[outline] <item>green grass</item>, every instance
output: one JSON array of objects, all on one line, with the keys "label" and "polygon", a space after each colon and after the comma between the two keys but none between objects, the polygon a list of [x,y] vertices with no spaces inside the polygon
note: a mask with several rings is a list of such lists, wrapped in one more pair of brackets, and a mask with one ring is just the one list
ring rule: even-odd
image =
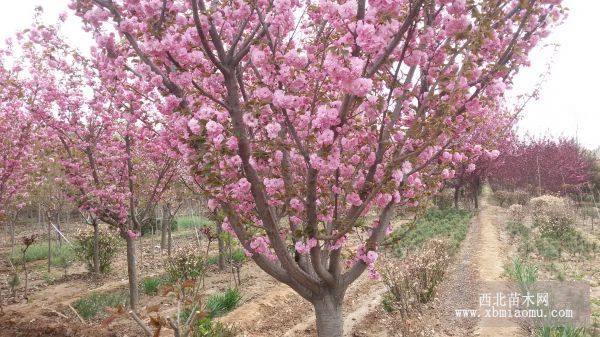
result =
[{"label": "green grass", "polygon": [[507,229],[509,233],[513,238],[516,236],[529,237],[531,230],[523,224],[519,222],[511,221],[510,220],[507,224]]},{"label": "green grass", "polygon": [[508,276],[522,286],[527,286],[537,281],[538,275],[538,268],[536,265],[528,263],[528,262],[516,256],[506,267],[505,265],[505,270]]},{"label": "green grass", "polygon": [[207,299],[206,304],[206,308],[212,318],[213,317],[220,316],[236,308],[242,298],[241,294],[237,288],[231,288],[226,291],[222,293],[218,293],[211,296]]},{"label": "green grass", "polygon": [[176,218],[176,228],[177,230],[181,229],[185,230],[186,229],[191,229],[195,227],[202,228],[200,227],[211,226],[214,224],[210,220],[204,217],[192,215],[187,215],[185,216],[180,216]]},{"label": "green grass", "polygon": [[[64,244],[60,247],[54,244],[51,246],[52,266],[63,267],[65,261],[75,261],[75,254],[71,246]],[[42,242],[31,245],[27,250],[24,258],[28,262],[40,260],[44,260],[48,258],[48,247],[47,242]],[[23,246],[17,246],[10,258],[13,264],[21,264],[23,259],[21,250]]]},{"label": "green grass", "polygon": [[584,328],[562,327],[542,327],[537,332],[537,336],[540,337],[582,337],[586,336]]},{"label": "green grass", "polygon": [[150,296],[155,295],[157,294],[160,287],[165,284],[165,282],[164,278],[159,276],[154,276],[156,277],[147,277],[143,279],[140,283],[140,287],[143,293]]},{"label": "green grass", "polygon": [[106,308],[112,308],[121,305],[126,306],[128,302],[128,296],[127,292],[121,291],[116,292],[101,293],[95,292],[91,293],[87,296],[76,301],[73,306],[82,318],[88,320],[104,312]]},{"label": "green grass", "polygon": [[[228,262],[243,263],[247,258],[243,250],[239,248],[235,248],[232,252],[225,252],[224,254],[224,258],[226,262]],[[218,262],[218,255],[209,256],[206,262],[209,265],[216,265]]]},{"label": "green grass", "polygon": [[232,337],[239,336],[240,332],[235,326],[226,325],[209,317],[206,317],[198,321],[197,327],[194,331],[193,336],[196,337]]},{"label": "green grass", "polygon": [[398,256],[404,256],[406,251],[420,248],[424,243],[433,238],[445,238],[449,239],[452,252],[455,252],[467,234],[472,213],[464,210],[448,209],[438,210],[440,209],[429,209],[423,216],[416,220],[412,226],[404,226],[393,233],[391,239],[394,244],[394,250]]}]

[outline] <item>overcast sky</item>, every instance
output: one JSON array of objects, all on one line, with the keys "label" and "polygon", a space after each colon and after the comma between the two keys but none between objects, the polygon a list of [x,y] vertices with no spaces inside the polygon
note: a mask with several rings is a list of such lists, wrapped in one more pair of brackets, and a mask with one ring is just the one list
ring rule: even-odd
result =
[{"label": "overcast sky", "polygon": [[[597,16],[600,11],[600,0],[564,0],[564,4],[570,8],[569,16],[565,23],[556,30],[531,56],[532,67],[524,69],[518,75],[511,96],[532,91],[551,62],[551,72],[541,87],[539,99],[528,104],[518,125],[519,132],[537,135],[550,134],[556,136],[568,136],[577,137],[581,144],[591,149],[600,147],[600,106],[598,102],[600,85],[600,67],[599,63],[600,47],[598,41],[600,34],[600,27],[597,23]],[[25,28],[33,17],[34,9],[38,4],[44,6],[44,19],[53,23],[61,12],[69,12],[67,6],[69,0],[20,0],[5,5],[0,14],[0,38],[5,39],[19,29]],[[64,28],[70,42],[86,50],[89,46],[89,38],[80,30],[80,21],[71,15]]]}]

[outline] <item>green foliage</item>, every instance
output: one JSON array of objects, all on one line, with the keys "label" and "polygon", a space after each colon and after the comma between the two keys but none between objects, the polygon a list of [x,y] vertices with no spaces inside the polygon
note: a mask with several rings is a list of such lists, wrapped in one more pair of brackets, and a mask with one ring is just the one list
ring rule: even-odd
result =
[{"label": "green foliage", "polygon": [[177,230],[181,229],[184,230],[188,229],[192,229],[196,227],[200,228],[214,225],[213,222],[206,218],[201,216],[189,215],[184,216],[180,216],[176,218],[174,227],[172,227],[173,230]]},{"label": "green foliage", "polygon": [[517,237],[515,236],[528,237],[530,234],[531,230],[522,223],[513,221],[508,221],[507,224],[507,229],[512,238]]},{"label": "green foliage", "polygon": [[112,308],[119,305],[126,306],[128,302],[128,296],[127,292],[120,291],[116,292],[103,293],[93,292],[87,296],[76,301],[73,306],[76,311],[85,319],[89,319],[94,317],[103,312],[107,308]]},{"label": "green foliage", "polygon": [[[103,228],[99,230],[98,237],[98,243],[99,265],[101,273],[107,273],[111,270],[111,265],[119,249],[120,241],[118,237],[107,229]],[[75,251],[78,258],[86,264],[87,268],[90,272],[94,271],[93,259],[94,231],[89,229],[88,230],[80,231],[74,236],[77,243],[75,247]]]},{"label": "green foliage", "polygon": [[572,254],[578,254],[584,256],[588,256],[592,253],[597,251],[598,247],[596,243],[590,242],[584,238],[580,232],[573,228],[571,228],[563,233],[563,234],[557,241],[561,244],[564,249]]},{"label": "green foliage", "polygon": [[7,278],[7,282],[10,288],[13,290],[18,287],[21,283],[20,277],[19,277],[18,273],[14,272],[10,274],[9,274]]},{"label": "green foliage", "polygon": [[[237,263],[239,264],[245,262],[247,258],[243,250],[239,248],[237,248],[230,252],[225,252],[224,254],[224,258],[226,262],[231,263]],[[207,265],[216,265],[218,262],[218,255],[214,255],[209,257],[206,261]]]},{"label": "green foliage", "polygon": [[65,276],[67,272],[67,268],[71,266],[74,262],[76,258],[74,251],[70,249],[65,249],[67,250],[62,250],[60,254],[57,255],[52,257],[51,264],[54,266],[64,269],[65,274]]},{"label": "green foliage", "polygon": [[234,250],[226,255],[226,260],[235,263],[239,264],[243,263],[247,260],[247,256],[243,250],[238,248]]},{"label": "green foliage", "polygon": [[230,288],[224,292],[215,294],[209,297],[206,302],[206,307],[211,317],[220,316],[232,310],[237,307],[242,297],[241,294],[237,288]]},{"label": "green foliage", "polygon": [[394,246],[394,250],[398,256],[404,256],[406,252],[417,249],[430,239],[435,238],[447,238],[450,244],[450,249],[452,254],[457,249],[466,236],[468,229],[472,213],[464,210],[448,209],[438,210],[440,209],[429,209],[422,217],[415,221],[412,226],[405,226],[401,229],[394,231],[391,238],[392,242],[395,242]]},{"label": "green foliage", "polygon": [[553,262],[548,266],[548,270],[552,272],[555,276],[557,280],[562,282],[563,281],[566,279],[566,276],[564,268],[559,264]]},{"label": "green foliage", "polygon": [[159,289],[164,283],[164,279],[160,277],[147,277],[143,279],[142,280],[140,284],[143,293],[149,295],[155,295],[157,294]]},{"label": "green foliage", "polygon": [[233,326],[229,326],[217,321],[215,321],[209,317],[207,317],[198,321],[197,327],[194,331],[194,337],[233,337],[237,336],[241,332]]},{"label": "green foliage", "polygon": [[386,292],[383,297],[382,301],[382,305],[384,310],[389,313],[393,312],[395,310],[394,303],[394,299],[393,295],[389,292]]},{"label": "green foliage", "polygon": [[522,286],[527,286],[537,281],[538,273],[538,267],[525,261],[518,257],[515,257],[506,267],[505,265],[505,270],[509,277],[515,281]]},{"label": "green foliage", "polygon": [[48,285],[50,285],[54,283],[56,279],[56,278],[51,272],[47,272],[47,271],[42,274],[42,278],[43,278],[45,283]]},{"label": "green foliage", "polygon": [[560,242],[554,238],[544,237],[540,237],[535,240],[535,246],[538,253],[544,258],[550,260],[558,259],[561,255],[561,251]]},{"label": "green foliage", "polygon": [[537,331],[537,336],[540,337],[582,337],[586,336],[584,328],[564,327],[543,327]]},{"label": "green foliage", "polygon": [[[27,262],[35,261],[39,260],[43,260],[48,258],[48,247],[47,242],[40,242],[31,245],[26,251],[25,256],[26,263]],[[73,249],[69,246],[67,244],[63,244],[60,248],[58,245],[53,245],[51,248],[51,253],[53,260],[62,256],[73,256]],[[22,256],[21,250],[24,246],[18,246],[13,253],[10,258],[13,264],[22,264],[23,257]]]},{"label": "green foliage", "polygon": [[197,279],[202,276],[205,271],[205,261],[201,252],[194,246],[190,246],[188,247],[183,247],[179,249],[166,260],[165,269],[170,280],[175,281],[182,281],[194,279]]}]

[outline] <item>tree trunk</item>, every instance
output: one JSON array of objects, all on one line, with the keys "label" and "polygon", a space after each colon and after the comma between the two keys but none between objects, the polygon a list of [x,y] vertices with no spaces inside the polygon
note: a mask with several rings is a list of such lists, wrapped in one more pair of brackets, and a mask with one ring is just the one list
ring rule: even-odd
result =
[{"label": "tree trunk", "polygon": [[98,224],[97,220],[94,219],[92,224],[94,228],[93,247],[93,264],[94,272],[97,276],[98,275],[100,274],[100,270],[99,251],[98,243],[99,239],[99,231]]},{"label": "tree trunk", "polygon": [[225,268],[225,259],[224,257],[225,253],[225,249],[223,240],[222,235],[222,230],[221,226],[217,222],[216,227],[218,246],[218,264],[219,270],[223,271]]},{"label": "tree trunk", "polygon": [[43,231],[43,218],[42,220],[43,215],[41,209],[41,205],[42,204],[38,203],[38,220],[38,224],[41,228]]},{"label": "tree trunk", "polygon": [[315,310],[317,333],[318,337],[342,337],[343,331],[342,302],[342,298],[337,298],[327,294],[324,298],[314,301],[313,304]]},{"label": "tree trunk", "polygon": [[60,220],[61,222],[60,215],[60,210],[58,210],[57,213],[56,217],[57,225],[57,237],[58,245],[61,249],[62,247],[62,242],[61,231],[62,233],[61,227]]},{"label": "tree trunk", "polygon": [[27,301],[28,297],[28,273],[26,257],[26,249],[24,249],[22,255],[23,262],[24,280],[24,297]]},{"label": "tree trunk", "polygon": [[125,233],[125,238],[127,245],[127,261],[128,273],[129,285],[130,305],[130,309],[135,310],[138,303],[138,293],[137,272],[136,268],[135,245],[135,241]]},{"label": "tree trunk", "polygon": [[172,224],[173,218],[170,213],[170,209],[168,209],[167,216],[167,224],[166,222],[167,230],[167,250],[169,258],[171,256],[172,246]]},{"label": "tree trunk", "polygon": [[52,257],[51,250],[51,243],[52,239],[51,234],[51,223],[49,220],[47,226],[48,245],[48,250],[47,265],[47,269],[49,273],[51,269],[51,261]]},{"label": "tree trunk", "polygon": [[458,209],[458,205],[459,199],[460,188],[458,186],[454,188],[454,206],[457,210]]},{"label": "tree trunk", "polygon": [[15,223],[11,221],[10,225],[11,229],[11,254],[14,254],[15,247],[16,243],[15,230]]},{"label": "tree trunk", "polygon": [[170,222],[168,220],[166,209],[166,205],[163,206],[161,221],[161,239],[160,248],[162,253],[167,246],[167,234],[168,230],[166,226],[170,226]]}]

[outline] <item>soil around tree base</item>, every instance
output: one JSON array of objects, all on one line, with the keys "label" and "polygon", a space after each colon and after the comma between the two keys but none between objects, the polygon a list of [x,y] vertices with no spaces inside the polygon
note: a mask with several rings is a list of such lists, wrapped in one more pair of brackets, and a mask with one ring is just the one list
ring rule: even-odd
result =
[{"label": "soil around tree base", "polygon": [[89,337],[117,337],[115,333],[107,331],[98,326],[90,326],[64,319],[57,316],[51,317],[40,316],[23,318],[22,315],[14,312],[7,312],[0,316],[0,337],[78,337],[82,336]]}]

